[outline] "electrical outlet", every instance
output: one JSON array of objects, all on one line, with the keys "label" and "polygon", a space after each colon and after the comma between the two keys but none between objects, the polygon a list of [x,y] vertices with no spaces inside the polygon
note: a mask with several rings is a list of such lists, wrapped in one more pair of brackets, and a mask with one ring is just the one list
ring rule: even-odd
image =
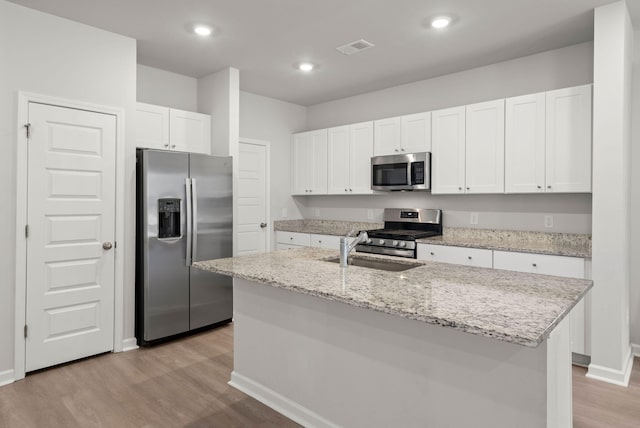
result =
[{"label": "electrical outlet", "polygon": [[288,211],[286,207],[285,207],[283,208],[282,209],[282,218],[287,218],[288,216]]},{"label": "electrical outlet", "polygon": [[479,217],[477,212],[471,212],[470,215],[470,224],[473,225],[477,225],[478,223],[478,217]]},{"label": "electrical outlet", "polygon": [[316,217],[320,217],[320,210],[321,209],[317,208],[315,210],[315,215]]},{"label": "electrical outlet", "polygon": [[553,216],[549,215],[545,215],[544,218],[544,226],[547,228],[552,228],[554,223],[553,220]]},{"label": "electrical outlet", "polygon": [[367,212],[367,219],[372,220],[373,218],[373,211],[372,209],[368,209]]}]

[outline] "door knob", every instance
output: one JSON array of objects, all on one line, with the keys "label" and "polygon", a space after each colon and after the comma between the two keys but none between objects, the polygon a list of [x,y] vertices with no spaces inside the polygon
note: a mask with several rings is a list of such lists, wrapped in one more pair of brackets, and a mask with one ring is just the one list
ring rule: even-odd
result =
[{"label": "door knob", "polygon": [[112,243],[110,242],[104,242],[102,246],[104,250],[110,250],[112,247]]},{"label": "door knob", "polygon": [[263,223],[260,224],[261,229],[262,228],[266,228],[267,226],[267,224],[263,222]]}]

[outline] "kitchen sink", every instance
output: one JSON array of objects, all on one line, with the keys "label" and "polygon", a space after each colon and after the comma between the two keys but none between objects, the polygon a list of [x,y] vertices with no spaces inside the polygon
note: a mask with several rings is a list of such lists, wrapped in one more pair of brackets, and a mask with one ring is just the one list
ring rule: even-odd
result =
[{"label": "kitchen sink", "polygon": [[[420,263],[410,262],[397,262],[388,260],[355,257],[349,258],[348,262],[349,266],[354,266],[367,268],[387,271],[398,272],[403,271],[417,267],[422,265]],[[334,258],[326,259],[324,261],[335,263],[339,263],[339,256]]]}]

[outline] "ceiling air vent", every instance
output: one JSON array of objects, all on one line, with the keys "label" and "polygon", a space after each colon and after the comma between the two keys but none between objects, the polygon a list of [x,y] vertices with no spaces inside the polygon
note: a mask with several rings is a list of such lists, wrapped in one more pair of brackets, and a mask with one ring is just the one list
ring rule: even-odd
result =
[{"label": "ceiling air vent", "polygon": [[349,55],[365,50],[374,46],[373,44],[363,39],[358,40],[336,48],[340,52],[345,55]]}]

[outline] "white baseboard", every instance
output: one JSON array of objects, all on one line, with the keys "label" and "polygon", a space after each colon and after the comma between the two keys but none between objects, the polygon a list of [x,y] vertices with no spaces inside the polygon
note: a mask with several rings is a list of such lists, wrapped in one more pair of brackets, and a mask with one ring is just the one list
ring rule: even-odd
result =
[{"label": "white baseboard", "polygon": [[2,386],[10,384],[14,382],[15,381],[14,376],[14,369],[4,371],[0,372],[0,386]]},{"label": "white baseboard", "polygon": [[634,352],[632,352],[632,347],[629,347],[627,357],[623,366],[624,370],[617,370],[591,363],[588,368],[588,371],[586,377],[621,386],[628,387],[630,377],[633,365],[634,357]]},{"label": "white baseboard", "polygon": [[231,374],[231,379],[228,384],[248,395],[299,424],[306,427],[330,427],[339,428],[334,424],[308,409],[268,388],[234,371]]},{"label": "white baseboard", "polygon": [[138,349],[137,341],[135,337],[131,337],[133,338],[128,338],[123,340],[122,347],[122,351],[124,352],[136,349]]},{"label": "white baseboard", "polygon": [[640,357],[640,344],[631,344],[632,352],[634,356],[639,357]]}]

